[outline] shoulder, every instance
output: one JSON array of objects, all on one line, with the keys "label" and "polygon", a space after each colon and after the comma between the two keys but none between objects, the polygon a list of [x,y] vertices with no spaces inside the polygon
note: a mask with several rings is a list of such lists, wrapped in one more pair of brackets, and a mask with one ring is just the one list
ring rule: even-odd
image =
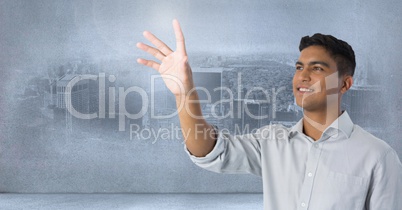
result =
[{"label": "shoulder", "polygon": [[394,151],[393,149],[388,143],[381,139],[373,135],[359,126],[358,125],[354,125],[353,131],[349,139],[350,141],[349,143],[353,144],[360,152],[365,154],[376,159],[380,159],[388,153]]}]

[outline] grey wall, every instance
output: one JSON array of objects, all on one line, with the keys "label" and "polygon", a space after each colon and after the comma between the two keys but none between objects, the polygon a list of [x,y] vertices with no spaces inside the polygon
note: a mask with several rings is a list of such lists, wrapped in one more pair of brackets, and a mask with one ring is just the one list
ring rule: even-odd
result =
[{"label": "grey wall", "polygon": [[[79,1],[43,0],[39,1],[0,0],[0,67],[1,71],[0,96],[0,192],[262,192],[260,179],[250,175],[221,175],[202,170],[193,165],[184,153],[181,139],[173,138],[157,141],[152,138],[131,139],[128,131],[117,131],[119,121],[115,119],[72,121],[72,128],[66,127],[66,123],[51,113],[52,117],[46,117],[49,110],[43,103],[45,90],[38,90],[42,81],[53,77],[61,69],[75,69],[67,64],[77,62],[86,68],[82,72],[101,73],[117,76],[116,83],[109,87],[129,87],[137,85],[147,88],[150,70],[141,67],[133,61],[142,53],[134,47],[137,41],[145,41],[141,35],[143,30],[150,30],[169,43],[174,45],[174,37],[171,27],[171,20],[176,17],[180,20],[185,34],[189,53],[197,66],[197,54],[232,56],[276,53],[297,56],[300,37],[318,32],[334,35],[349,42],[355,49],[358,64],[357,77],[366,77],[363,72],[367,71],[367,83],[380,87],[377,104],[378,110],[372,110],[376,115],[371,115],[365,120],[374,122],[378,136],[388,142],[402,156],[401,128],[402,52],[402,18],[400,14],[401,1],[323,1],[319,0],[253,1],[160,1],[139,0],[135,1]],[[177,117],[170,121],[177,124]]]}]

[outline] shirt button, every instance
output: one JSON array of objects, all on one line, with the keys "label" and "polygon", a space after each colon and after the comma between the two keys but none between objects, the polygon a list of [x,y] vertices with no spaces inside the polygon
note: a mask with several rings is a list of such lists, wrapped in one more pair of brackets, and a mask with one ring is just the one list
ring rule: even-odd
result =
[{"label": "shirt button", "polygon": [[301,206],[304,207],[307,205],[303,202],[302,204],[301,202]]},{"label": "shirt button", "polygon": [[314,144],[314,147],[317,148],[320,146],[318,144]]},{"label": "shirt button", "polygon": [[310,172],[308,173],[308,177],[312,177],[313,174]]}]

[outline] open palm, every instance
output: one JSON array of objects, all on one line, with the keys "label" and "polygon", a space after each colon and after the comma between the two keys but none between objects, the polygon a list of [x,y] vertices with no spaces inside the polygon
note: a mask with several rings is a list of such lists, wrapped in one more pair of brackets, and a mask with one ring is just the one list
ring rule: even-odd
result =
[{"label": "open palm", "polygon": [[188,59],[185,47],[184,37],[181,29],[179,24],[177,20],[173,20],[173,26],[176,38],[176,51],[172,51],[165,43],[160,40],[150,32],[146,31],[144,33],[145,38],[151,42],[155,47],[152,47],[143,43],[138,43],[137,47],[150,54],[160,61],[160,63],[156,62],[157,61],[143,59],[141,58],[136,61],[139,63],[148,66],[158,71],[162,77],[168,89],[176,96],[181,95],[187,94],[194,86],[192,78],[192,74],[191,69],[188,63]]}]

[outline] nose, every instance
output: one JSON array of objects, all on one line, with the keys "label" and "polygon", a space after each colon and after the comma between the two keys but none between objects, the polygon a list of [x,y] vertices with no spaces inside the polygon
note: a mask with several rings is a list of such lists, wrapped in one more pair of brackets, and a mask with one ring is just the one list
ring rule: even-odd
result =
[{"label": "nose", "polygon": [[303,82],[306,81],[310,81],[310,70],[309,72],[308,68],[304,68],[303,70],[298,71],[298,79]]}]

